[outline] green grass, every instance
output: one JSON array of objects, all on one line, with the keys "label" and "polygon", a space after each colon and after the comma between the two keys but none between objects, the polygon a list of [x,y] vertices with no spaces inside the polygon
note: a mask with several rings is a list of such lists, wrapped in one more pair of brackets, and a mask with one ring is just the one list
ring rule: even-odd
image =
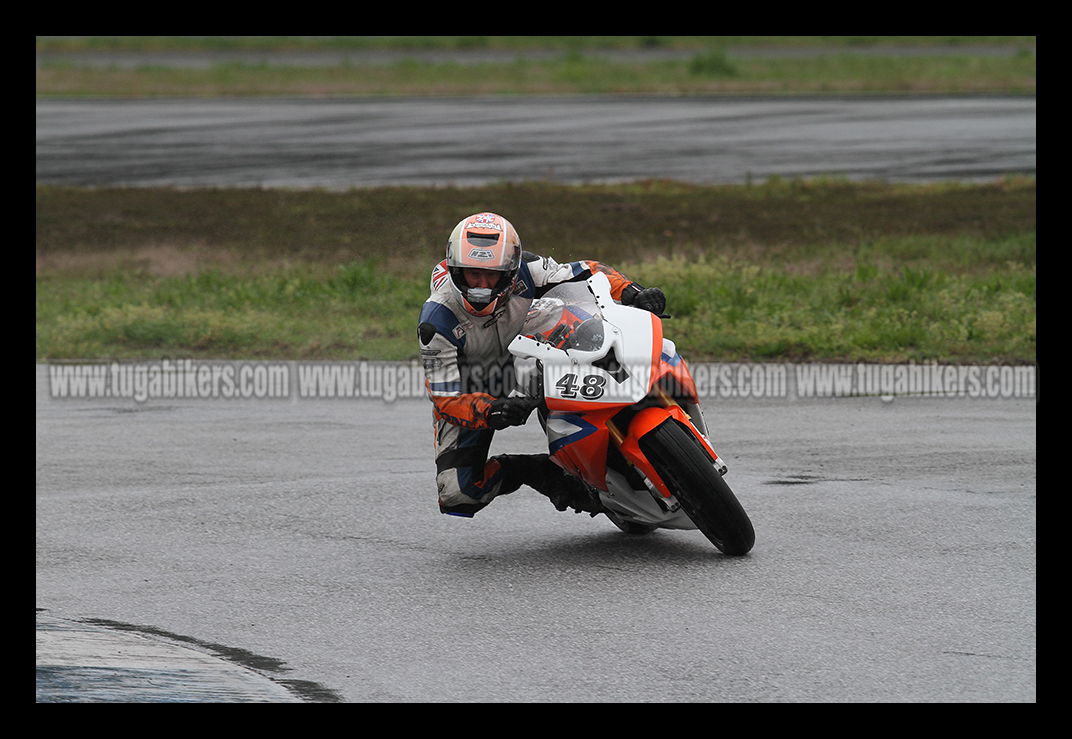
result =
[{"label": "green grass", "polygon": [[1035,54],[1000,57],[946,56],[910,57],[861,57],[850,54],[801,59],[735,59],[722,52],[698,52],[692,59],[642,62],[614,62],[596,58],[564,56],[556,59],[492,64],[435,63],[406,60],[384,65],[341,64],[327,67],[275,66],[230,62],[203,69],[150,66],[131,69],[76,66],[67,63],[43,66],[36,71],[37,96],[183,97],[236,96],[402,96],[425,95],[618,94],[698,95],[704,94],[913,93],[945,93],[1033,94],[1037,91]]},{"label": "green grass", "polygon": [[173,355],[221,358],[362,358],[405,359],[416,354],[401,338],[415,336],[415,311],[426,296],[424,285],[375,268],[374,262],[352,262],[330,268],[309,264],[282,265],[261,273],[229,274],[216,269],[163,277],[136,270],[112,269],[88,279],[66,274],[38,275],[37,352],[39,358],[143,358]]},{"label": "green grass", "polygon": [[153,357],[403,359],[416,357],[415,322],[427,293],[429,269],[440,258],[446,235],[461,216],[483,209],[500,211],[516,224],[527,248],[565,260],[596,257],[667,293],[672,318],[666,330],[690,359],[751,360],[1034,362],[1036,358],[1035,180],[1031,177],[978,186],[946,183],[926,186],[858,184],[835,180],[766,182],[755,186],[696,186],[665,182],[575,187],[542,183],[465,188],[383,188],[345,192],[236,189],[213,190],[37,188],[37,361],[62,358],[117,359]]},{"label": "green grass", "polygon": [[[38,52],[233,51],[450,51],[487,50],[517,54],[511,61],[476,64],[419,62],[416,56],[388,64],[343,62],[322,67],[223,62],[206,69],[154,66],[125,69],[57,62],[41,64],[36,71],[37,96],[173,97],[177,96],[573,94],[890,93],[1036,93],[1036,36],[963,37],[771,37],[767,36],[655,37],[592,36],[580,37],[133,37],[37,37]],[[607,49],[654,49],[684,51],[684,58],[640,61],[611,61],[595,53]],[[905,45],[924,51],[939,46],[963,48],[963,54],[881,54],[874,51]],[[784,50],[805,47],[822,53],[790,56],[733,54],[736,47]],[[976,54],[971,47],[977,45],[1002,46],[1013,52],[1002,55]],[[531,51],[551,52],[550,56],[523,56]]]},{"label": "green grass", "polygon": [[[1036,349],[1036,268],[1011,261],[1007,266],[964,275],[945,268],[913,267],[886,270],[864,260],[853,270],[837,270],[825,265],[811,275],[728,260],[704,258],[687,263],[682,260],[664,260],[632,271],[641,282],[659,285],[671,296],[673,319],[667,330],[688,356],[725,361],[744,360],[906,361],[1021,362],[1034,360]],[[1001,246],[1014,253],[1035,245],[1032,238],[1030,245],[1014,241]],[[894,239],[888,245],[899,249],[902,240]]]}]

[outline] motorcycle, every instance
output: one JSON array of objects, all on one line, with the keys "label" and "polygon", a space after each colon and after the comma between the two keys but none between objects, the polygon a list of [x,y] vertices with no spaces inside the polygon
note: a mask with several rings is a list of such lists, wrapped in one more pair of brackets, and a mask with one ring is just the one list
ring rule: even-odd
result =
[{"label": "motorcycle", "polygon": [[752,549],[756,535],[749,517],[723,477],[728,469],[711,446],[693,378],[674,343],[664,336],[661,316],[613,301],[608,277],[597,272],[584,283],[562,283],[532,303],[523,330],[508,347],[515,357],[535,363],[535,391],[531,394],[548,441],[549,456],[558,466],[584,481],[600,502],[604,513],[621,531],[643,534],[659,528],[701,531],[723,554],[744,555]]}]

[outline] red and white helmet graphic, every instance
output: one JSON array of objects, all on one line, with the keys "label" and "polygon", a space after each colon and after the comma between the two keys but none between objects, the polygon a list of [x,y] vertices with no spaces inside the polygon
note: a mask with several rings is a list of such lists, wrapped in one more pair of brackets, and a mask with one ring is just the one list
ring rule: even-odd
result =
[{"label": "red and white helmet graphic", "polygon": [[466,310],[476,316],[489,315],[508,300],[514,290],[521,261],[521,244],[518,234],[510,222],[498,214],[484,212],[472,215],[459,222],[450,235],[447,248],[446,263],[452,286],[461,299]]}]

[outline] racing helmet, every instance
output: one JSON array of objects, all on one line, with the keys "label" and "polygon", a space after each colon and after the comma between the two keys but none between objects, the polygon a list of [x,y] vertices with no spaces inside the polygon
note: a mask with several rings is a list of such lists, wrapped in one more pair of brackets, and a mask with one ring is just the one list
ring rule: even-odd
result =
[{"label": "racing helmet", "polygon": [[[449,273],[451,286],[469,313],[476,316],[490,315],[510,298],[514,291],[521,260],[521,244],[517,232],[509,221],[495,213],[479,213],[470,216],[459,222],[450,235],[446,255],[446,265]],[[498,278],[493,287],[483,287],[469,284],[464,273],[467,269],[489,270],[498,274]]]}]

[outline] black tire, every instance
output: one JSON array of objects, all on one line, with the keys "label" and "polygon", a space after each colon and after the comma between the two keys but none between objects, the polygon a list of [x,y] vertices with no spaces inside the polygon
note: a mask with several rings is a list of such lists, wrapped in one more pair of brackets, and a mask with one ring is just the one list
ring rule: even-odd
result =
[{"label": "black tire", "polygon": [[682,508],[699,529],[719,550],[728,555],[744,555],[752,549],[755,539],[752,523],[740,503],[691,432],[685,430],[673,419],[669,419],[640,439],[640,447],[659,475],[681,504]]}]

